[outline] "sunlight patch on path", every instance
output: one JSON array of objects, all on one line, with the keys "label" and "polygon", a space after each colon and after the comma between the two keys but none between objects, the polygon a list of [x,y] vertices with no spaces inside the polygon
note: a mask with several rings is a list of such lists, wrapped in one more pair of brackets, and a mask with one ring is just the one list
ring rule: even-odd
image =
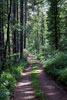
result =
[{"label": "sunlight patch on path", "polygon": [[30,76],[31,65],[29,65],[28,69],[27,67],[24,73],[22,75],[19,82],[17,83],[16,88],[14,95],[14,98],[11,100],[36,100],[35,96],[34,95],[34,91],[33,90],[31,81]]}]

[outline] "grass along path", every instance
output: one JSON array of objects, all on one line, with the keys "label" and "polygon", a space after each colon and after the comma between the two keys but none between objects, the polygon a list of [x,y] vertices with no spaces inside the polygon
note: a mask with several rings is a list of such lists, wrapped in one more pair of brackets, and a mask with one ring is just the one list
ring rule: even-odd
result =
[{"label": "grass along path", "polygon": [[[32,69],[33,71],[32,71],[34,73],[34,76],[36,76],[36,78],[33,78],[33,80],[36,79],[39,82],[37,84],[39,86],[39,89],[42,90],[46,98],[46,100],[67,100],[67,91],[66,91],[54,81],[48,74],[47,74],[42,67],[40,60],[37,60],[35,57],[35,56],[32,55],[32,54],[29,54],[29,55],[31,59],[34,59],[32,60],[33,63],[37,63],[38,64],[38,68],[34,67],[34,65],[33,65],[33,69]],[[38,99],[38,100],[42,100],[42,99]],[[35,82],[33,84],[35,84]],[[37,93],[37,92],[34,92]],[[39,97],[39,98],[41,98]],[[36,75],[37,74],[37,75]],[[37,78],[37,79],[36,78]]]},{"label": "grass along path", "polygon": [[14,98],[11,100],[45,100],[45,96],[46,98],[46,100],[67,100],[67,92],[65,91],[57,85],[55,81],[51,79],[52,78],[48,75],[47,74],[43,69],[41,64],[40,61],[35,58],[36,57],[31,54],[28,55],[29,61],[29,65],[26,69],[24,73],[22,75],[19,81],[16,86],[16,89],[14,94]]},{"label": "grass along path", "polygon": [[29,57],[29,65],[28,66],[22,74],[20,79],[18,83],[16,84],[16,88],[14,94],[14,98],[11,100],[38,100],[35,98],[35,94],[33,89],[31,80],[30,76],[30,72],[32,67],[32,59],[31,58],[33,57]]},{"label": "grass along path", "polygon": [[35,93],[35,97],[39,100],[46,100],[44,95],[42,91],[40,89],[38,78],[37,69],[38,71],[38,65],[39,64],[35,63],[34,62],[33,67],[31,71],[31,78],[33,86]]}]

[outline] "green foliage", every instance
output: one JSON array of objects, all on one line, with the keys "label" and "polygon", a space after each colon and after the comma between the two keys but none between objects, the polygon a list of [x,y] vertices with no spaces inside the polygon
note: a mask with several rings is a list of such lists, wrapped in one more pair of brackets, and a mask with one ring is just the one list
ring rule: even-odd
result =
[{"label": "green foliage", "polygon": [[16,67],[12,67],[10,70],[11,73],[16,80],[18,80],[21,75],[22,71],[22,66],[18,66]]},{"label": "green foliage", "polygon": [[38,59],[40,59],[41,55],[42,54],[37,54],[36,57]]},{"label": "green foliage", "polygon": [[67,54],[60,52],[58,52],[58,53],[54,55],[54,56],[50,58],[45,61],[43,61],[43,64],[44,68],[48,73],[49,74],[56,78],[56,79],[62,83],[66,84],[67,86]]},{"label": "green foliage", "polygon": [[33,85],[33,86],[35,93],[35,97],[39,100],[45,100],[45,98],[43,92],[40,90],[38,78],[38,74],[36,74],[37,68],[38,70],[38,66],[35,62],[31,71],[31,77]]},{"label": "green foliage", "polygon": [[7,87],[7,89],[9,89],[11,93],[15,88],[16,82],[14,77],[8,72],[3,72],[1,75],[0,80],[0,84],[2,84],[2,85]]},{"label": "green foliage", "polygon": [[59,72],[59,77],[56,79],[65,85],[67,85],[67,68],[64,69]]},{"label": "green foliage", "polygon": [[30,52],[26,49],[24,49],[24,54],[28,55],[28,52]]},{"label": "green foliage", "polygon": [[6,69],[1,73],[0,80],[0,100],[9,100],[9,99],[12,95],[13,90],[14,91],[16,84],[16,83],[20,77],[22,72],[23,72],[24,68],[27,66],[28,62],[24,57],[21,62],[20,60],[18,63],[17,63],[13,65],[11,61],[11,64],[9,64],[13,66],[7,67],[7,69]]},{"label": "green foliage", "polygon": [[49,4],[48,16],[47,20],[48,20],[47,24],[48,22],[48,29],[49,33],[47,37],[49,41],[49,43],[51,46],[52,47],[54,48],[52,49],[58,49],[55,47],[59,45],[58,44],[57,42],[59,42],[60,30],[60,6],[59,8],[61,0],[55,0],[51,1],[53,0],[48,0]]},{"label": "green foliage", "polygon": [[58,53],[54,55],[56,56],[50,57],[46,62],[45,60],[45,65],[44,66],[46,70],[55,68],[58,69],[65,68],[67,65],[67,55],[61,52]]},{"label": "green foliage", "polygon": [[0,100],[9,100],[10,99],[10,95],[9,97],[10,93],[9,91],[5,86],[1,85],[0,85]]}]

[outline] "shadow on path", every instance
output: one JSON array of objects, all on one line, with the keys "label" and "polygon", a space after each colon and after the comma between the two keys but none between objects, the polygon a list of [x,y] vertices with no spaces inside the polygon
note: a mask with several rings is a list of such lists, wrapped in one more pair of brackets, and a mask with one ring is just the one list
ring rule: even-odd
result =
[{"label": "shadow on path", "polygon": [[43,91],[47,99],[45,100],[67,100],[67,92],[62,89],[64,88],[60,87],[54,80],[50,79],[52,78],[48,75],[47,75],[46,71],[45,73],[41,65],[40,63],[39,65],[39,77],[40,87]]},{"label": "shadow on path", "polygon": [[31,58],[33,57],[30,57],[30,64],[29,65],[26,69],[24,73],[23,72],[19,82],[17,83],[16,88],[14,95],[14,98],[11,100],[36,100],[36,99],[34,95],[34,91],[33,90],[31,81],[30,76],[30,71],[32,67],[32,62]]},{"label": "shadow on path", "polygon": [[[36,60],[34,61],[37,62],[39,66],[37,72],[39,76],[38,80],[39,78],[39,84],[42,91],[43,91],[46,98],[46,100],[67,100],[67,91],[66,91],[61,87],[53,80],[52,80],[50,76],[48,75],[47,74],[42,67],[42,66],[39,60],[35,59],[35,57],[32,59]],[[31,56],[32,56],[32,55],[31,54]]]},{"label": "shadow on path", "polygon": [[49,75],[48,76],[46,72],[44,72],[44,71],[40,62],[40,61],[35,58],[36,57],[31,54],[29,54],[29,59],[30,63],[29,66],[22,75],[21,78],[16,87],[16,90],[14,94],[14,99],[12,100],[36,100],[35,96],[34,95],[34,91],[33,90],[31,81],[30,76],[30,71],[32,67],[33,63],[32,64],[32,59],[37,63],[38,63],[39,66],[37,72],[39,76],[38,80],[39,78],[39,84],[42,91],[43,91],[46,98],[46,100],[67,100],[67,92],[63,90],[63,88],[57,85],[57,83],[51,79]]}]

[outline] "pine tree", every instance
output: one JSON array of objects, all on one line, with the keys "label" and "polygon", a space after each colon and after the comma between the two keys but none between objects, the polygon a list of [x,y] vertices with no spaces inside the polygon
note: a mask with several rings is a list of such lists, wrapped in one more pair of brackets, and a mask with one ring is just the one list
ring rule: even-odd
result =
[{"label": "pine tree", "polygon": [[27,0],[24,1],[25,5],[24,3],[25,7],[24,6],[25,10],[25,19],[24,22],[25,20],[24,24],[25,22],[25,26],[24,37],[24,48],[26,48],[26,29],[27,17]]},{"label": "pine tree", "polygon": [[[13,25],[15,26],[15,24],[17,20],[17,4],[16,0],[14,0],[13,3],[13,23],[14,21]],[[16,32],[17,32],[15,28],[13,31],[13,53],[16,53],[16,45],[17,47],[16,40]]]},{"label": "pine tree", "polygon": [[[20,33],[20,59],[22,59],[23,55],[23,28],[22,29]],[[24,4],[23,0],[20,0],[20,25],[23,27],[23,2]]]},{"label": "pine tree", "polygon": [[59,5],[58,7],[60,0],[48,0],[50,5],[48,13],[48,28],[49,32],[48,39],[49,37],[49,42],[55,49],[56,51],[59,47],[59,43],[60,33],[59,23],[60,24],[59,11]]}]

